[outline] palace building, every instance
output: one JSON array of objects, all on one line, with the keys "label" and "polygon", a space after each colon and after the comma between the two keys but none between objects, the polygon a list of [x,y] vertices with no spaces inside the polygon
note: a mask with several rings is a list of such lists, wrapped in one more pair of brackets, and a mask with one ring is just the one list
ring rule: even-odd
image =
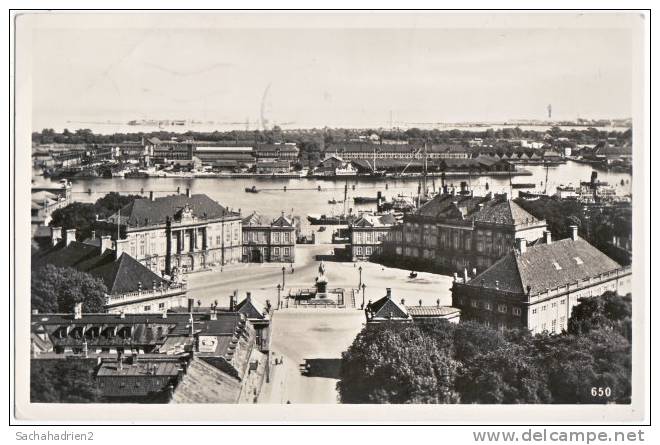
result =
[{"label": "palace building", "polygon": [[295,260],[295,250],[296,238],[295,227],[292,221],[283,215],[274,220],[270,220],[254,212],[242,220],[242,238],[243,242],[242,259],[243,262],[288,262],[293,263]]},{"label": "palace building", "polygon": [[534,217],[504,195],[473,196],[472,192],[466,189],[449,193],[446,187],[444,191],[420,207],[416,212],[404,215],[404,223],[393,228],[387,244],[388,254],[417,263],[429,265],[436,269],[447,271],[460,271],[466,268],[484,270],[515,247],[515,239],[523,238],[531,243],[543,237],[547,228],[545,220]]},{"label": "palace building", "polygon": [[526,328],[535,333],[544,332],[559,333],[566,328],[573,307],[578,304],[580,298],[598,296],[607,291],[613,291],[625,296],[631,290],[631,269],[620,265],[577,235],[577,226],[572,226],[572,238],[554,241],[548,236],[544,242],[528,247],[525,239],[518,239],[518,249],[508,252],[505,256],[481,273],[470,276],[466,269],[462,277],[455,275],[452,290],[452,305],[462,310],[462,320],[474,320],[499,328]]},{"label": "palace building", "polygon": [[232,212],[204,194],[191,195],[189,188],[184,195],[172,195],[164,197],[154,198],[152,192],[149,199],[137,199],[106,219],[97,221],[95,225],[96,230],[115,239],[118,253],[127,252],[134,258],[152,270],[169,274],[204,269],[216,265],[222,265],[241,261],[242,247],[240,212]]}]

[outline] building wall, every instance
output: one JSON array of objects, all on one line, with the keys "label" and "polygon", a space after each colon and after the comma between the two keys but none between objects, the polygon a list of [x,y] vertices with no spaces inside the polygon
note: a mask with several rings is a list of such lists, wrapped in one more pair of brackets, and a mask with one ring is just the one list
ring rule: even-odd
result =
[{"label": "building wall", "polygon": [[382,253],[383,243],[389,238],[391,227],[349,227],[349,235],[351,258],[352,261],[363,260],[368,260],[372,255]]},{"label": "building wall", "polygon": [[[232,219],[209,221],[210,222],[198,221],[189,224],[172,223],[170,242],[171,261],[171,267],[177,267],[181,272],[195,270],[213,265],[241,262],[241,221],[239,216]],[[126,232],[126,236],[119,244],[119,250],[126,252],[152,270],[158,273],[166,269],[166,258],[168,250],[168,231],[166,226],[161,225],[135,228],[129,228]],[[190,229],[196,229],[197,237],[190,233]],[[204,232],[206,232],[206,246],[204,249]]]},{"label": "building wall", "polygon": [[625,295],[631,291],[631,278],[630,269],[622,269],[618,274],[614,273],[609,277],[594,277],[580,286],[560,288],[542,295],[529,297],[525,295],[508,293],[494,289],[483,289],[476,286],[467,286],[455,282],[452,292],[452,306],[460,308],[462,312],[462,320],[475,320],[492,327],[503,328],[526,328],[535,333],[546,331],[550,333],[559,333],[566,328],[572,310],[579,302],[579,298],[600,296],[607,291],[614,291],[621,295]]},{"label": "building wall", "polygon": [[295,227],[249,226],[245,226],[242,230],[242,258],[243,262],[288,262],[293,263],[295,260]]}]

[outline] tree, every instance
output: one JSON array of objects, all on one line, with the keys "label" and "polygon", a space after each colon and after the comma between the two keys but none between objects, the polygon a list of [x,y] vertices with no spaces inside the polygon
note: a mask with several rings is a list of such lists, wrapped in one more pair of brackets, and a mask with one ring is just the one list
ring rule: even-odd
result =
[{"label": "tree", "polygon": [[449,403],[458,401],[457,395],[452,389],[458,364],[444,351],[439,350],[431,337],[422,333],[417,326],[397,323],[385,324],[366,327],[357,337],[354,342],[342,356],[341,379],[337,386],[341,401],[345,403]]},{"label": "tree", "polygon": [[31,276],[31,298],[32,308],[45,313],[51,313],[55,312],[68,313],[73,312],[76,303],[82,303],[83,312],[94,313],[103,312],[106,299],[107,289],[104,283],[99,279],[87,273],[78,271],[72,268],[61,268],[49,264],[33,269]]},{"label": "tree", "polygon": [[52,221],[48,224],[52,227],[62,227],[65,229],[76,229],[78,239],[85,239],[91,236],[92,227],[97,217],[107,217],[107,211],[102,207],[95,204],[75,202],[56,210],[52,214]]},{"label": "tree", "polygon": [[103,197],[98,199],[95,204],[99,207],[105,209],[104,213],[111,214],[116,212],[125,206],[137,199],[141,199],[141,196],[137,195],[122,195],[116,192],[110,192]]},{"label": "tree", "polygon": [[89,360],[77,359],[73,360],[51,359],[35,359],[30,362],[30,402],[35,403],[96,403],[101,402],[101,392],[97,387],[93,379],[96,360]]},{"label": "tree", "polygon": [[586,334],[595,329],[613,329],[630,339],[631,331],[632,301],[631,295],[623,297],[609,290],[599,297],[581,298],[578,305],[574,306],[568,322],[568,332],[575,335]]}]

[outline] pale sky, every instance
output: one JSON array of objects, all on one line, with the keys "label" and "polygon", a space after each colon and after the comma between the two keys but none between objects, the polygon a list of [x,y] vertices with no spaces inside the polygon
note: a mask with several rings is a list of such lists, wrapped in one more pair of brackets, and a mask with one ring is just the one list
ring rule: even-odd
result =
[{"label": "pale sky", "polygon": [[545,119],[547,104],[552,104],[555,119],[630,117],[631,113],[633,42],[630,29],[557,27],[553,28],[384,28],[334,27],[310,29],[295,26],[300,17],[291,16],[289,28],[240,28],[240,19],[231,29],[219,27],[156,28],[124,27],[120,17],[113,27],[97,27],[86,18],[84,28],[38,28],[33,30],[33,129],[55,126],[63,120],[71,120],[190,119],[221,122],[245,122],[248,118],[255,126],[263,113],[266,120],[288,127],[358,126],[370,127],[389,126],[390,112],[395,123],[411,123]]}]

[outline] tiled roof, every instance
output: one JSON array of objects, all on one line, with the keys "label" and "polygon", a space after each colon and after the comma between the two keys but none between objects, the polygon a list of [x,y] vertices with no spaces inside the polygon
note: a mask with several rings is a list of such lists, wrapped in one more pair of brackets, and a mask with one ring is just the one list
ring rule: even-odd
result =
[{"label": "tiled roof", "polygon": [[32,258],[34,267],[46,264],[51,264],[58,267],[71,267],[80,271],[89,273],[103,281],[111,295],[135,291],[138,289],[138,282],[142,283],[142,289],[151,289],[154,282],[157,287],[167,282],[126,253],[122,254],[119,259],[115,259],[115,252],[109,249],[101,253],[99,247],[79,242],[73,241],[66,247],[62,241],[45,252],[40,252]]},{"label": "tiled roof", "polygon": [[351,225],[355,227],[382,227],[389,226],[393,225],[396,221],[395,217],[391,214],[381,215],[373,215],[363,214],[358,217]]},{"label": "tiled roof", "polygon": [[619,269],[620,265],[583,239],[572,240],[571,238],[552,242],[548,244],[540,244],[530,247],[522,254],[512,251],[483,272],[468,282],[468,285],[478,286],[518,293],[526,293],[528,288],[530,293],[534,294],[568,284],[573,284],[582,280]]},{"label": "tiled roof", "polygon": [[409,314],[413,317],[442,317],[447,316],[453,314],[460,313],[460,309],[454,307],[448,306],[407,306],[406,308]]},{"label": "tiled roof", "polygon": [[277,227],[293,227],[293,225],[292,221],[287,218],[283,215],[280,216],[271,223],[272,226]]},{"label": "tiled roof", "polygon": [[137,225],[143,225],[165,223],[168,216],[172,217],[179,211],[187,205],[191,208],[194,217],[202,219],[211,219],[235,215],[205,194],[197,194],[193,195],[189,198],[184,194],[155,198],[153,201],[149,199],[137,199],[124,207],[117,213],[108,218],[108,222],[115,224],[119,214],[121,214],[121,220],[122,224]]},{"label": "tiled roof", "polygon": [[259,214],[255,211],[249,215],[242,219],[242,227],[250,226],[257,227],[268,226],[269,222],[263,215]]},{"label": "tiled roof", "polygon": [[540,221],[532,215],[523,209],[512,200],[498,200],[490,201],[474,214],[474,220],[476,221],[503,224],[516,225]]}]

